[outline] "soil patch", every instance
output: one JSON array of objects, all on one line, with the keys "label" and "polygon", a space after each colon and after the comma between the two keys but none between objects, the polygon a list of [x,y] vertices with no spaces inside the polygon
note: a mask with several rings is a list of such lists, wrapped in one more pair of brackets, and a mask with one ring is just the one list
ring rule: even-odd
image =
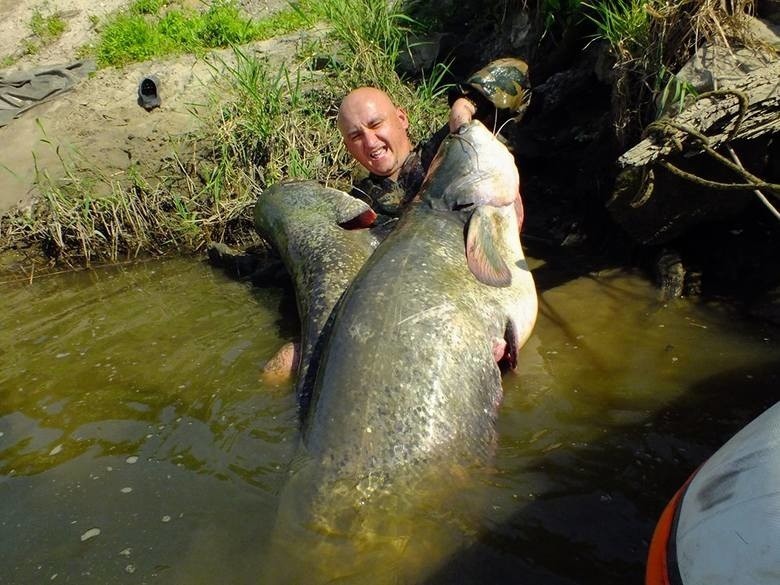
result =
[{"label": "soil patch", "polygon": [[[195,130],[199,124],[196,114],[204,112],[208,95],[213,86],[213,68],[204,60],[189,54],[168,59],[144,62],[118,69],[106,68],[79,83],[70,91],[29,110],[0,130],[0,214],[15,206],[28,206],[34,197],[36,175],[45,172],[55,179],[64,176],[63,160],[100,169],[109,176],[121,174],[134,165],[144,169],[158,169],[165,158],[171,156],[177,138]],[[75,61],[79,47],[98,39],[93,16],[100,17],[129,5],[128,0],[68,0],[57,3],[59,14],[68,22],[68,29],[55,43],[19,60],[11,70],[25,70]],[[28,24],[34,11],[52,13],[52,6],[40,0],[0,0],[0,25],[4,31],[0,41],[0,58],[15,54],[31,35]],[[312,33],[303,32],[253,44],[245,51],[264,55],[272,62],[281,62],[293,55],[302,39]],[[148,112],[137,104],[137,90],[140,79],[154,73],[160,80],[161,106]],[[287,3],[279,0],[259,0],[245,3],[244,9],[255,18],[262,18],[273,12],[287,7]],[[230,50],[212,53],[212,62],[230,58]]]}]

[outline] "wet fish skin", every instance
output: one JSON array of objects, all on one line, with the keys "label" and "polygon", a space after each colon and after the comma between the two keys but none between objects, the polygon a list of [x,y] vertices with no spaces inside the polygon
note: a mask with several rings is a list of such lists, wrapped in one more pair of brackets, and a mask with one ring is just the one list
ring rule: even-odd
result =
[{"label": "wet fish skin", "polygon": [[321,341],[333,309],[349,284],[382,239],[383,233],[378,228],[368,228],[377,216],[367,204],[339,190],[324,186],[314,181],[289,181],[276,184],[263,191],[256,202],[254,212],[255,227],[259,234],[275,247],[293,281],[301,327],[301,354],[296,383],[296,391],[301,417],[305,416],[311,392],[312,376],[316,369]]},{"label": "wet fish skin", "polygon": [[316,374],[311,405],[303,425],[302,443],[289,469],[267,555],[265,583],[420,583],[478,529],[472,510],[481,494],[472,475],[488,467],[496,442],[494,423],[502,397],[501,373],[496,358],[504,358],[508,367],[515,367],[517,352],[532,331],[538,306],[535,288],[519,239],[519,177],[510,153],[480,124],[474,123],[444,141],[420,193],[395,228],[366,261],[337,305]]},{"label": "wet fish skin", "polygon": [[[386,490],[413,483],[416,476],[429,476],[431,467],[487,463],[494,444],[494,421],[502,398],[501,373],[494,357],[495,343],[506,343],[509,366],[516,364],[516,353],[531,333],[538,312],[535,286],[520,244],[517,206],[519,177],[510,153],[480,122],[473,122],[445,140],[426,178],[419,197],[386,240],[379,246],[346,292],[336,314],[317,375],[311,411],[304,428],[305,445],[323,483],[339,482],[344,478],[372,478],[365,497],[374,489]],[[508,280],[487,285],[480,264],[497,262],[506,268]],[[469,262],[466,244],[476,242],[478,260]]]}]

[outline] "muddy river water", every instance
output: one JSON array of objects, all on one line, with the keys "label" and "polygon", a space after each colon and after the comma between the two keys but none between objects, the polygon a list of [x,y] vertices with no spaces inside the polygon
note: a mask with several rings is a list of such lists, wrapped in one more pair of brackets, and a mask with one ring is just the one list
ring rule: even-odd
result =
[{"label": "muddy river water", "polygon": [[[263,554],[298,437],[297,416],[289,384],[271,388],[260,380],[259,370],[280,344],[295,337],[297,324],[287,291],[235,281],[196,259],[176,259],[37,279],[32,284],[4,282],[0,292],[0,582],[12,584],[255,584],[265,573]],[[641,584],[649,537],[663,506],[689,474],[738,429],[780,398],[780,330],[742,318],[725,305],[689,301],[659,302],[655,289],[641,276],[617,270],[577,276],[537,259],[533,265],[540,276],[540,314],[535,331],[520,355],[518,372],[504,378],[505,397],[498,421],[499,439],[494,464],[481,489],[490,504],[470,532],[467,545],[425,575],[424,584]]]}]

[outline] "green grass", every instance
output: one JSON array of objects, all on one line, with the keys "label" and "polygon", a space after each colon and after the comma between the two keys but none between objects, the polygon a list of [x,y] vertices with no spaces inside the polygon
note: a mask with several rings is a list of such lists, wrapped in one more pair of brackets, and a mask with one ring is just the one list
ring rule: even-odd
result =
[{"label": "green grass", "polygon": [[23,40],[21,46],[21,50],[17,50],[16,54],[6,57],[0,67],[11,65],[24,55],[34,55],[43,47],[55,41],[64,33],[67,28],[67,22],[57,13],[46,15],[37,7],[33,12],[28,27],[33,36]]},{"label": "green grass", "polygon": [[586,9],[584,15],[595,24],[598,31],[598,37],[607,41],[616,55],[623,59],[628,60],[641,58],[650,43],[651,17],[647,7],[651,0],[602,0],[591,4],[581,3]]},{"label": "green grass", "polygon": [[581,19],[582,15],[582,4],[580,0],[540,0],[538,7],[537,17],[541,23],[542,33],[542,37],[547,37],[549,36],[558,37],[562,34],[564,29]]},{"label": "green grass", "polygon": [[136,0],[129,8],[129,12],[137,14],[144,14],[155,15],[164,7],[170,3],[166,0]]},{"label": "green grass", "polygon": [[[207,133],[216,137],[208,188],[212,196],[222,199],[225,192],[252,192],[285,178],[307,178],[348,187],[354,162],[347,153],[334,123],[341,97],[355,87],[369,85],[382,88],[410,114],[410,137],[416,142],[428,137],[445,122],[447,109],[443,94],[445,67],[440,65],[417,86],[401,79],[395,69],[398,55],[416,24],[401,13],[399,3],[389,3],[384,0],[325,0],[317,3],[317,12],[332,24],[332,35],[326,45],[312,48],[300,55],[301,62],[272,71],[266,63],[236,48],[230,65],[223,61],[215,65],[215,71],[220,71],[220,93],[232,98],[213,109],[216,113],[207,123]],[[310,71],[306,66],[312,53],[339,54],[325,75]]]},{"label": "green grass", "polygon": [[67,27],[66,23],[62,17],[57,13],[46,16],[37,8],[33,13],[29,25],[31,31],[42,43],[47,44],[57,39],[63,34]]},{"label": "green grass", "polygon": [[279,12],[262,21],[254,21],[243,14],[234,0],[218,0],[211,3],[205,11],[199,12],[168,5],[160,0],[138,0],[129,10],[113,16],[104,26],[95,51],[99,66],[119,66],[134,62],[186,52],[202,53],[209,49],[261,40],[310,26],[312,21],[302,11],[292,8]]}]

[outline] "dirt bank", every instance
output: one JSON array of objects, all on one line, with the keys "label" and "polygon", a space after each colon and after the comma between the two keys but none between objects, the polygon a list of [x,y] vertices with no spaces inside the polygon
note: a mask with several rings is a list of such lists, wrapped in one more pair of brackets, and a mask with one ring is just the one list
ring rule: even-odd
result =
[{"label": "dirt bank", "polygon": [[[110,176],[123,173],[136,164],[143,169],[154,168],[171,153],[176,138],[194,130],[199,122],[194,114],[202,110],[212,83],[213,70],[206,62],[191,55],[184,55],[168,59],[135,64],[121,69],[106,68],[83,80],[71,90],[29,110],[0,130],[0,214],[16,205],[27,206],[34,195],[36,173],[46,172],[55,178],[63,175],[62,157],[80,164],[98,168]],[[57,41],[19,59],[9,70],[31,70],[76,61],[79,48],[96,40],[98,35],[94,22],[112,11],[122,9],[131,3],[127,0],[67,0],[57,3],[57,11],[67,24],[67,29]],[[23,45],[33,39],[29,24],[33,13],[53,14],[52,5],[44,0],[0,0],[0,59],[21,54]],[[292,55],[305,32],[254,44],[246,50],[264,54],[274,61],[281,61]],[[141,77],[155,73],[160,79],[161,107],[148,112],[137,104],[137,88]],[[252,17],[260,18],[288,6],[284,0],[255,0],[241,4]],[[216,53],[226,57],[230,52]]]}]

